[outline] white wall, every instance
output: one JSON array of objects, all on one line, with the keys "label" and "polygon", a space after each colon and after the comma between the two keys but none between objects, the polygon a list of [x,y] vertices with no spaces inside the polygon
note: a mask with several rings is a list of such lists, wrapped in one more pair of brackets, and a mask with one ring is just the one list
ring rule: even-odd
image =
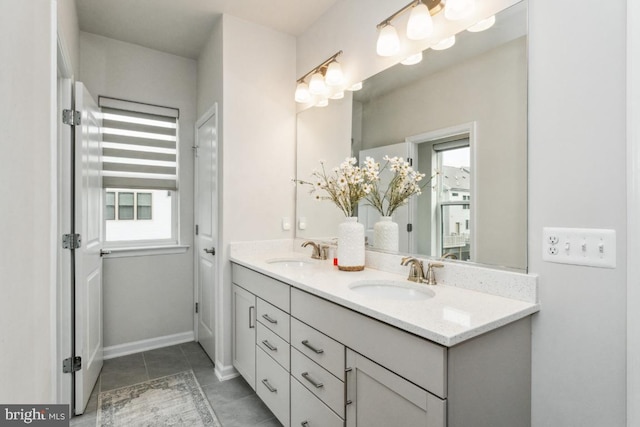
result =
[{"label": "white wall", "polygon": [[295,87],[295,38],[224,14],[214,28],[210,39],[203,50],[198,65],[198,115],[202,115],[216,101],[219,106],[219,130],[221,153],[221,203],[219,267],[219,300],[216,305],[218,312],[217,317],[216,368],[221,369],[231,366],[231,276],[229,259],[229,242],[236,241],[287,238],[293,237],[293,231],[282,231],[281,217],[294,218],[294,188],[290,180],[295,176],[295,117],[296,107],[293,98]]},{"label": "white wall", "polygon": [[[472,257],[475,262],[526,269],[526,245],[527,221],[526,189],[527,185],[526,108],[527,77],[526,72],[526,38],[519,38],[482,54],[430,75],[410,85],[398,89],[363,104],[363,145],[368,148],[398,143],[408,137],[476,121],[476,138],[474,142],[476,187],[478,197],[474,197],[476,250]],[[429,205],[421,206],[421,211],[430,218],[430,197],[422,196],[419,201]],[[418,169],[430,176],[430,163],[419,163]]]},{"label": "white wall", "polygon": [[0,210],[0,234],[4,243],[0,252],[0,286],[2,293],[0,305],[0,403],[50,403],[55,401],[55,350],[56,253],[60,241],[55,233],[57,227],[55,123],[56,115],[56,2],[40,0],[0,1],[0,89],[0,113],[4,119],[0,123],[0,180],[0,197],[3,201]]},{"label": "white wall", "polygon": [[77,78],[79,71],[80,61],[79,48],[79,26],[75,0],[57,0],[57,13],[58,35],[62,42],[67,55],[71,63],[75,77]]},{"label": "white wall", "polygon": [[[196,61],[142,47],[87,33],[80,32],[80,78],[95,98],[101,95],[177,108],[180,110],[179,127],[179,198],[180,243],[193,246],[193,157],[192,152],[196,107]],[[106,347],[174,334],[193,331],[193,256],[191,248],[187,253],[171,255],[104,259],[104,343]]]},{"label": "white wall", "polygon": [[[610,2],[606,9],[584,7],[584,2],[577,0],[562,1],[536,0],[530,2],[529,217],[529,271],[539,274],[541,310],[533,322],[533,425],[538,426],[554,425],[573,426],[620,426],[625,424],[626,286],[626,200],[625,45],[626,29],[625,2]],[[617,268],[612,270],[545,263],[541,259],[541,239],[543,226],[611,228],[617,230]],[[593,25],[598,27],[598,35],[592,31]]]},{"label": "white wall", "polygon": [[[529,123],[529,271],[539,274],[541,312],[534,317],[533,350],[533,426],[623,426],[625,421],[626,290],[625,141],[625,2],[610,2],[606,8],[585,7],[580,0],[565,1],[536,0],[530,2]],[[373,4],[364,0],[341,0],[298,40],[298,76],[303,74],[335,51],[344,49],[343,63],[364,78],[383,69],[382,61],[375,59],[376,24],[406,3],[398,0]],[[544,263],[541,259],[541,233],[544,225],[555,226],[615,228],[617,232],[618,267],[612,270]]]}]

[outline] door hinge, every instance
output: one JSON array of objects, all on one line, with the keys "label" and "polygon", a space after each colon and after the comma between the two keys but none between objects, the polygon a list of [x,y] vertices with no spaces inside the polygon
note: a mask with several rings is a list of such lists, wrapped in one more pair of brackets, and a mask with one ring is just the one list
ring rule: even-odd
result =
[{"label": "door hinge", "polygon": [[407,232],[412,232],[412,225],[413,224],[409,223],[407,225]]},{"label": "door hinge", "polygon": [[199,303],[195,303],[195,313],[199,313]]},{"label": "door hinge", "polygon": [[63,373],[72,373],[81,370],[82,366],[81,357],[77,356],[75,357],[71,357],[63,360]]},{"label": "door hinge", "polygon": [[199,157],[199,146],[192,146],[192,147],[194,154],[195,157]]},{"label": "door hinge", "polygon": [[81,114],[79,111],[67,109],[63,109],[62,119],[63,123],[72,126],[77,126],[81,124]]},{"label": "door hinge", "polygon": [[199,225],[195,225],[195,235],[199,235]]},{"label": "door hinge", "polygon": [[62,246],[63,248],[73,250],[81,247],[81,235],[79,234],[65,234],[63,235]]},{"label": "door hinge", "polygon": [[413,159],[409,157],[408,156],[407,161],[409,164],[409,166],[413,166]]}]

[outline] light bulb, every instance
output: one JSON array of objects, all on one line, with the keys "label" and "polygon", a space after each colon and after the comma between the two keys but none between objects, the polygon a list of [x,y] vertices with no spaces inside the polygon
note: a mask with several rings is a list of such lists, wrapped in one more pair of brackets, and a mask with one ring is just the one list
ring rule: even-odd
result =
[{"label": "light bulb", "polygon": [[444,39],[440,41],[436,44],[432,46],[431,45],[431,49],[436,50],[444,50],[449,48],[453,46],[454,45],[456,40],[455,35],[452,36]]},{"label": "light bulb", "polygon": [[341,91],[338,91],[329,96],[330,99],[334,100],[343,99],[345,95],[345,94],[343,90],[339,90]]},{"label": "light bulb", "polygon": [[358,82],[352,85],[352,86],[348,88],[348,90],[353,91],[357,91],[362,89],[363,85],[363,83],[362,82]]},{"label": "light bulb", "polygon": [[400,48],[400,41],[396,29],[391,24],[387,24],[380,29],[377,42],[377,55],[385,57],[392,56],[398,53]]},{"label": "light bulb", "polygon": [[433,32],[433,23],[431,15],[427,6],[421,2],[412,8],[407,25],[407,31],[406,29],[407,38],[413,40],[422,40],[428,38]]},{"label": "light bulb", "polygon": [[329,65],[326,72],[325,80],[327,85],[332,86],[341,86],[344,82],[344,75],[342,71],[341,66],[337,61],[332,61]]},{"label": "light bulb", "polygon": [[324,94],[327,90],[327,89],[323,75],[319,72],[317,72],[312,75],[309,85],[309,89],[311,94],[318,95]]},{"label": "light bulb", "polygon": [[318,100],[314,106],[319,107],[324,107],[328,106],[329,103],[328,98],[324,97],[323,97],[319,99]]},{"label": "light bulb", "polygon": [[459,20],[463,19],[467,17],[472,13],[475,8],[475,0],[447,0],[444,11],[445,17],[449,20]]},{"label": "light bulb", "polygon": [[308,85],[304,82],[299,82],[296,88],[295,95],[295,101],[299,103],[307,103],[311,101],[311,97],[312,97],[311,93],[310,93]]},{"label": "light bulb", "polygon": [[485,30],[493,26],[496,20],[495,15],[480,21],[475,24],[467,29],[467,31],[472,32],[480,32]]},{"label": "light bulb", "polygon": [[417,54],[411,55],[400,62],[404,65],[413,65],[421,62],[423,58],[423,56],[422,52],[418,52]]}]

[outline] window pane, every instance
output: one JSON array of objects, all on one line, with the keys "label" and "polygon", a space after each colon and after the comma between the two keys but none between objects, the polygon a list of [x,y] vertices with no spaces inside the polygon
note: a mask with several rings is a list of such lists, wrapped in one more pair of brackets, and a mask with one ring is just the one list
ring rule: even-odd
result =
[{"label": "window pane", "polygon": [[135,193],[129,189],[107,189],[119,193],[118,202],[118,213],[122,216],[118,219],[124,219],[122,214],[129,220],[117,221],[105,221],[105,237],[108,242],[165,240],[172,239],[173,227],[173,199],[175,191],[143,189]]},{"label": "window pane", "polygon": [[106,193],[105,212],[105,220],[115,220],[115,192],[108,192]]},{"label": "window pane", "polygon": [[470,234],[469,225],[470,213],[468,209],[464,209],[464,205],[441,205],[441,218],[442,256],[448,253],[453,253],[461,260],[468,260],[470,257]]},{"label": "window pane", "polygon": [[114,206],[115,204],[115,192],[107,192],[106,195],[106,205],[110,206],[108,205]]}]

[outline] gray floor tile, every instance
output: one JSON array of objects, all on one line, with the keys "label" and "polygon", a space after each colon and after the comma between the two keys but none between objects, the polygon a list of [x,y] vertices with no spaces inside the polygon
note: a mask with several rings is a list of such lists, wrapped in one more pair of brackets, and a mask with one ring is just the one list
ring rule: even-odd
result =
[{"label": "gray floor tile", "polygon": [[195,369],[198,368],[209,368],[207,367],[213,368],[214,364],[204,351],[199,352],[191,352],[185,353],[186,358],[190,366]]},{"label": "gray floor tile", "polygon": [[202,387],[218,383],[220,382],[216,375],[215,376],[215,371],[213,366],[207,368],[192,368],[198,382]]},{"label": "gray floor tile", "polygon": [[260,423],[255,426],[257,427],[282,427],[282,425],[275,417],[270,419],[269,419]]},{"label": "gray floor tile", "polygon": [[256,394],[251,395],[227,403],[216,405],[213,409],[224,427],[253,427],[264,421],[268,420],[274,417],[270,410],[264,404]]},{"label": "gray floor tile", "polygon": [[145,367],[144,359],[142,353],[137,354],[129,355],[107,360],[105,360],[101,374],[107,374],[113,372],[121,372],[125,371],[128,372],[130,371],[135,372],[144,371]]},{"label": "gray floor tile", "polygon": [[193,341],[186,343],[180,344],[180,348],[182,349],[185,354],[193,352],[199,353],[204,351],[203,350],[199,343]]},{"label": "gray floor tile", "polygon": [[179,346],[179,345],[143,352],[148,374],[150,379],[158,378],[191,369],[186,357]]},{"label": "gray floor tile", "polygon": [[253,390],[242,377],[237,377],[230,380],[215,383],[202,387],[208,399],[213,407],[215,408],[219,405],[225,404],[254,394]]},{"label": "gray floor tile", "polygon": [[146,381],[150,378],[145,371],[141,372],[112,372],[101,376],[100,392],[102,392],[135,384]]}]

